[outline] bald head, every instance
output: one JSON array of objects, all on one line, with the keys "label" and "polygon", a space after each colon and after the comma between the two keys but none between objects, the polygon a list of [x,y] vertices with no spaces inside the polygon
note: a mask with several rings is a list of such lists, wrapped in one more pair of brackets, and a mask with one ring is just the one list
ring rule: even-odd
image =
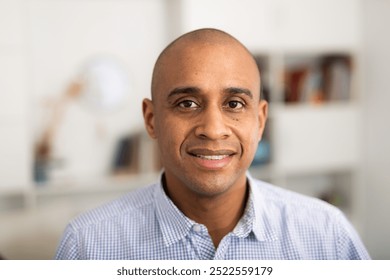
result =
[{"label": "bald head", "polygon": [[[208,28],[203,29],[199,29],[185,34],[179,37],[168,45],[160,54],[155,64],[152,77],[152,84],[151,89],[153,99],[158,91],[158,89],[160,80],[163,79],[167,69],[167,65],[175,62],[182,58],[184,53],[187,52],[213,45],[228,47],[238,52],[242,52],[247,55],[252,67],[257,64],[256,63],[253,57],[247,48],[235,38],[226,32],[216,29]],[[229,55],[236,55],[233,51]],[[257,65],[255,70],[258,72]],[[260,76],[259,72],[257,76]]]}]

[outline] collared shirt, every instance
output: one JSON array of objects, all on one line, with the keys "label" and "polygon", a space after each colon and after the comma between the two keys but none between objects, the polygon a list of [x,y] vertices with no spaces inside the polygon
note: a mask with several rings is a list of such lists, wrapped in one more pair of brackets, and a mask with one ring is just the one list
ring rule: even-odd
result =
[{"label": "collared shirt", "polygon": [[147,187],[138,189],[112,202],[85,213],[70,222],[66,229],[56,255],[56,259],[183,259],[278,259],[370,259],[369,255],[356,232],[341,212],[336,208],[320,200],[304,196],[254,179],[248,173],[249,195],[244,213],[235,228],[221,240],[220,245],[216,249],[206,227],[186,217],[166,195],[160,181]]}]

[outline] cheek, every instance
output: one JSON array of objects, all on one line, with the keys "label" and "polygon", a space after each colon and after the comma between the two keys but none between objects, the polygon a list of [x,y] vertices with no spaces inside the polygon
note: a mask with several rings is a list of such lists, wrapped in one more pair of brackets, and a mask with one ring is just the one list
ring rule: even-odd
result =
[{"label": "cheek", "polygon": [[253,121],[253,117],[252,119],[244,121],[245,120],[240,120],[235,126],[236,129],[240,139],[243,146],[243,149],[246,150],[249,155],[254,154],[256,151],[261,137],[261,133],[259,129],[259,122],[255,121]]},{"label": "cheek", "polygon": [[176,121],[172,121],[171,119],[167,118],[162,118],[164,119],[159,119],[158,123],[156,127],[156,131],[157,139],[159,143],[162,154],[174,151],[176,154],[179,150],[185,137],[185,132],[183,127],[180,123]]},{"label": "cheek", "polygon": [[247,139],[246,142],[247,150],[251,153],[255,153],[256,150],[258,146],[259,141],[258,136],[258,134],[252,133],[250,134],[248,134],[246,138]]}]

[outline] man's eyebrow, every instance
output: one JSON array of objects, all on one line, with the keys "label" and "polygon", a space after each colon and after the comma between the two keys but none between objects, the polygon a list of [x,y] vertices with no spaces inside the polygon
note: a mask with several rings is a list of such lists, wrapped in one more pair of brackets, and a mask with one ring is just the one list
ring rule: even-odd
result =
[{"label": "man's eyebrow", "polygon": [[223,91],[229,94],[242,94],[246,95],[251,98],[253,99],[253,95],[251,91],[249,89],[238,87],[230,87],[226,89]]},{"label": "man's eyebrow", "polygon": [[200,92],[201,91],[200,88],[196,87],[188,86],[190,87],[179,87],[175,88],[169,92],[168,97],[169,98],[175,95],[184,94],[196,94]]},{"label": "man's eyebrow", "polygon": [[[169,92],[168,97],[169,98],[176,95],[185,94],[199,94],[201,91],[201,89],[197,87],[189,86],[187,87],[179,87],[175,88]],[[253,98],[253,94],[252,93],[249,89],[238,87],[229,87],[225,89],[224,88],[223,92],[229,94],[242,94],[246,95],[251,98]]]}]

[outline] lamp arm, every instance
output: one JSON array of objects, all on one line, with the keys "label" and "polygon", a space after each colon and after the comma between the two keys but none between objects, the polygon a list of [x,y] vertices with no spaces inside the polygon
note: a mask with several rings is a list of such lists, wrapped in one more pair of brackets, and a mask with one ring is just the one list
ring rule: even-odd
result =
[{"label": "lamp arm", "polygon": [[56,133],[63,119],[64,113],[65,115],[65,110],[71,100],[79,97],[82,91],[82,83],[75,81],[70,84],[65,92],[62,94],[54,105],[51,111],[52,115],[46,128],[43,132],[36,146],[35,151],[35,158],[38,160],[48,160],[51,154],[53,141]]}]

